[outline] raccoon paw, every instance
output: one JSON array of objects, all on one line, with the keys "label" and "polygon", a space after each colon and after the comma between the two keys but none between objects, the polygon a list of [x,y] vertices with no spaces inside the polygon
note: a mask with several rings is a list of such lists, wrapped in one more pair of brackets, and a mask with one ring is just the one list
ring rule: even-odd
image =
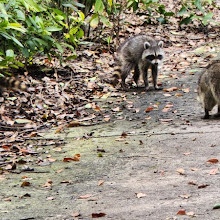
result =
[{"label": "raccoon paw", "polygon": [[211,117],[209,115],[205,115],[200,118],[202,119],[209,119]]},{"label": "raccoon paw", "polygon": [[220,113],[217,113],[212,116],[215,118],[220,118]]},{"label": "raccoon paw", "polygon": [[155,87],[155,90],[162,90],[164,88],[162,87],[157,87],[159,86]]}]

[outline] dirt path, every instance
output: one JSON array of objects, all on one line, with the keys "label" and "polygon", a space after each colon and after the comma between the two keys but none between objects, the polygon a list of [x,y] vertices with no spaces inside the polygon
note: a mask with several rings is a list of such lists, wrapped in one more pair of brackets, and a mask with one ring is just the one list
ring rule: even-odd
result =
[{"label": "dirt path", "polygon": [[[33,161],[28,166],[20,164],[15,172],[1,177],[0,210],[0,219],[6,220],[29,219],[91,219],[98,216],[102,219],[150,219],[189,219],[193,217],[200,220],[214,220],[219,219],[220,209],[213,209],[214,205],[220,203],[219,163],[206,162],[211,159],[220,159],[219,149],[220,137],[220,126],[218,120],[200,120],[203,110],[196,101],[196,90],[199,71],[194,74],[190,71],[185,74],[176,73],[176,79],[161,79],[165,88],[178,87],[177,91],[166,93],[162,91],[138,92],[126,92],[128,104],[132,102],[133,108],[123,107],[119,102],[121,119],[101,125],[76,127],[67,129],[61,134],[56,134],[56,129],[40,134],[43,136],[29,141],[35,148],[37,154],[34,161],[32,156],[28,156],[27,160]],[[72,158],[76,154],[80,154],[80,161],[63,162],[63,158]],[[147,113],[145,111],[150,105],[154,108]],[[184,215],[176,215],[181,209]]]}]

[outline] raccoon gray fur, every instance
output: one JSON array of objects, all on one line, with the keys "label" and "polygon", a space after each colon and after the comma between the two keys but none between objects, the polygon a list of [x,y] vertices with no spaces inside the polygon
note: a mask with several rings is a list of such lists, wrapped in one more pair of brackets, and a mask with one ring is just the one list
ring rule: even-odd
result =
[{"label": "raccoon gray fur", "polygon": [[117,50],[117,55],[116,59],[118,60],[118,64],[119,68],[116,70],[121,79],[121,84],[123,89],[126,89],[125,80],[133,68],[134,72],[133,78],[138,88],[138,80],[142,74],[146,90],[150,89],[149,88],[148,75],[148,71],[151,67],[152,73],[153,85],[155,89],[160,89],[157,85],[158,67],[161,64],[164,57],[163,41],[156,41],[151,37],[144,35],[137,35],[127,39]]},{"label": "raccoon gray fur", "polygon": [[198,98],[199,100],[202,104],[204,108],[205,114],[203,118],[204,119],[208,119],[210,116],[208,112],[212,110],[214,106],[218,105],[218,110],[217,114],[213,115],[216,117],[220,117],[220,60],[216,61],[215,61],[207,67],[200,77],[198,83]]},{"label": "raccoon gray fur", "polygon": [[16,89],[19,90],[24,90],[24,92],[27,88],[26,85],[22,82],[11,77],[0,77],[0,96],[2,96],[2,92],[4,88],[16,90]]}]

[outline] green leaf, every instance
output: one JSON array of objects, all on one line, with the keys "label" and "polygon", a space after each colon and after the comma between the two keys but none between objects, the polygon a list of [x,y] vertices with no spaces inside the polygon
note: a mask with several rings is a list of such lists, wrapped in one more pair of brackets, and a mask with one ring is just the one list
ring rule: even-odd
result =
[{"label": "green leaf", "polygon": [[189,13],[184,5],[177,14],[177,16],[182,16],[186,14],[190,14]]},{"label": "green leaf", "polygon": [[53,32],[60,31],[64,28],[57,26],[51,26],[44,29],[48,30],[46,31]]},{"label": "green leaf", "polygon": [[18,14],[16,15],[19,20],[25,21],[25,13],[23,11],[16,9],[15,8],[15,12]]},{"label": "green leaf", "polygon": [[91,19],[90,22],[90,24],[92,28],[96,28],[98,26],[99,22],[99,15],[98,14],[94,14]]},{"label": "green leaf", "polygon": [[185,24],[187,25],[188,24],[193,20],[194,16],[190,16],[181,20],[180,25]]},{"label": "green leaf", "polygon": [[15,122],[19,124],[21,124],[32,123],[32,121],[27,119],[16,119]]},{"label": "green leaf", "polygon": [[77,39],[83,38],[84,34],[84,32],[80,27],[77,33],[76,32]]},{"label": "green leaf", "polygon": [[105,16],[101,15],[100,14],[100,18],[103,24],[110,27],[111,26],[109,21]]},{"label": "green leaf", "polygon": [[103,0],[96,0],[95,5],[95,13],[97,13],[102,14],[104,10],[104,5],[102,1]]},{"label": "green leaf", "polygon": [[204,11],[201,4],[201,0],[195,0],[195,5],[197,8],[198,9],[202,12],[204,13]]},{"label": "green leaf", "polygon": [[65,52],[64,51],[61,45],[57,42],[55,44],[57,48],[60,52],[61,53]]},{"label": "green leaf", "polygon": [[5,20],[9,21],[8,20],[8,16],[7,13],[5,9],[5,7],[3,3],[0,3],[0,10],[3,15],[6,15],[4,16]]},{"label": "green leaf", "polygon": [[108,3],[111,8],[112,5],[112,0],[108,0]]},{"label": "green leaf", "polygon": [[12,49],[8,49],[7,51],[6,49],[6,57],[13,58],[15,57],[14,51]]},{"label": "green leaf", "polygon": [[72,2],[76,7],[85,8],[85,5],[82,4],[74,1]]},{"label": "green leaf", "polygon": [[210,12],[211,13],[207,13],[202,19],[202,23],[205,25],[207,25],[210,20],[212,20],[212,18],[214,14]]},{"label": "green leaf", "polygon": [[22,28],[22,25],[17,23],[8,23],[7,27],[5,28],[8,29],[13,29],[21,32],[24,33],[26,32],[26,28],[25,30],[23,26]]},{"label": "green leaf", "polygon": [[220,209],[220,202],[219,204],[215,204],[213,208],[214,209]]},{"label": "green leaf", "polygon": [[7,100],[9,100],[13,101],[17,99],[17,97],[8,97]]},{"label": "green leaf", "polygon": [[65,4],[61,4],[65,7],[68,7],[74,10],[74,11],[78,11],[78,9],[76,7],[69,3]]}]

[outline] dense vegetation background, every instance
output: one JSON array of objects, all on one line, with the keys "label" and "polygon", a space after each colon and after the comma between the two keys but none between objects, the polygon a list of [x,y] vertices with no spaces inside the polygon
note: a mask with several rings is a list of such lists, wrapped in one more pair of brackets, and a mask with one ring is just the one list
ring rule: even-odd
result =
[{"label": "dense vegetation background", "polygon": [[[89,41],[96,41],[109,46],[118,44],[119,34],[126,24],[124,23],[122,14],[125,12],[134,14],[142,19],[144,24],[168,24],[172,26],[173,22],[177,22],[180,29],[184,26],[192,24],[196,27],[200,27],[205,31],[210,24],[218,24],[213,19],[215,10],[217,10],[216,1],[208,0],[175,1],[173,4],[166,1],[152,0],[87,0],[69,1],[59,0],[55,1],[47,0],[43,1],[33,0],[0,0],[0,10],[1,14],[0,19],[0,68],[2,73],[7,73],[7,67],[19,68],[18,67],[26,68],[27,65],[32,64],[34,57],[38,56],[47,55],[49,59],[54,56],[58,57],[60,61],[76,58],[77,54],[76,49],[80,44],[85,44]],[[66,48],[72,53],[66,53]]]}]

